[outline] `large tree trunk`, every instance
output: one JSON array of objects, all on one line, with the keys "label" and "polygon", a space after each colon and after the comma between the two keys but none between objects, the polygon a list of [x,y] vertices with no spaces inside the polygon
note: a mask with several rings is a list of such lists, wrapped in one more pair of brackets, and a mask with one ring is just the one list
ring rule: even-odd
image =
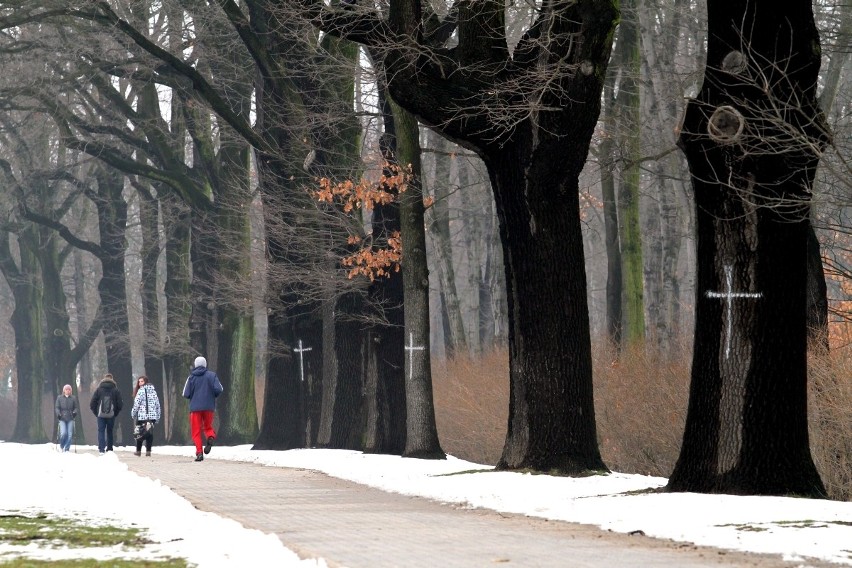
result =
[{"label": "large tree trunk", "polygon": [[[338,258],[327,260],[328,271],[335,276],[323,284],[322,315],[323,329],[321,371],[321,385],[318,379],[312,398],[312,413],[311,422],[313,443],[322,447],[361,449],[361,422],[363,413],[360,366],[361,350],[360,328],[357,321],[365,309],[361,291],[341,286],[342,267]],[[337,117],[333,122],[317,124],[312,132],[315,148],[314,161],[307,166],[311,172],[334,179],[346,178],[351,179],[358,175],[361,165],[361,124],[351,109],[355,92],[355,74],[341,71],[337,66],[323,66],[318,76],[325,87],[326,96],[314,100],[314,104],[325,109],[329,116]],[[321,46],[337,62],[345,62],[355,70],[360,50],[357,45],[326,34],[321,41]],[[360,231],[360,224],[353,230]]]},{"label": "large tree trunk", "polygon": [[126,245],[127,206],[123,196],[124,176],[118,172],[99,167],[96,174],[98,193],[96,200],[98,214],[100,242],[102,253],[102,277],[98,287],[104,319],[103,331],[107,354],[108,372],[113,374],[125,406],[116,423],[115,441],[117,445],[133,445],[133,421],[130,415],[133,382],[126,291],[126,276],[124,264]]},{"label": "large tree trunk", "polygon": [[189,331],[191,307],[190,284],[190,232],[189,219],[191,214],[189,208],[174,195],[161,199],[165,234],[166,278],[163,291],[168,299],[166,317],[166,333],[163,358],[165,381],[164,393],[167,407],[165,424],[168,442],[177,445],[186,443],[190,441],[188,401],[182,396],[184,386],[192,366],[194,357],[190,346]]},{"label": "large tree trunk", "polygon": [[[458,45],[447,53],[447,61],[421,57],[415,45],[395,46],[384,54],[389,89],[395,101],[442,134],[481,155],[488,168],[501,227],[509,316],[510,404],[507,440],[498,467],[502,469],[538,469],[575,473],[606,469],[598,452],[592,395],[591,355],[586,283],[578,199],[578,179],[600,111],[600,97],[618,11],[609,1],[583,0],[545,5],[510,57],[504,26],[505,5],[495,1],[463,3],[458,15]],[[420,38],[423,32],[419,2],[391,2],[388,24],[398,38]],[[467,73],[473,67],[486,72]]]},{"label": "large tree trunk", "polygon": [[[533,149],[532,138],[507,145],[486,159],[492,179],[500,219],[509,309],[510,400],[508,434],[497,469],[529,469],[577,474],[584,472],[606,470],[597,446],[592,380],[591,351],[583,245],[579,221],[578,176],[588,147],[581,142],[551,139],[546,147]],[[528,277],[547,269],[549,278]],[[515,168],[515,164],[527,164],[525,169]]]},{"label": "large tree trunk", "polygon": [[216,330],[219,349],[218,367],[227,383],[228,394],[223,402],[219,434],[224,442],[237,444],[252,443],[259,432],[255,397],[254,350],[255,344],[255,332],[250,290],[252,286],[250,225],[249,218],[251,197],[250,178],[250,153],[248,145],[238,139],[230,127],[220,127],[220,149],[218,159],[221,170],[218,187],[227,189],[219,192],[216,205],[218,238],[214,242],[222,243],[222,248],[216,256],[216,301],[219,311],[220,324]]},{"label": "large tree trunk", "polygon": [[358,319],[364,309],[363,303],[356,294],[347,294],[341,298],[328,301],[323,310],[324,331],[323,344],[325,351],[323,355],[323,379],[320,420],[317,437],[317,447],[360,450],[362,446],[363,420],[361,357],[361,325]]},{"label": "large tree trunk", "polygon": [[[72,252],[74,268],[74,301],[76,309],[76,321],[75,330],[78,338],[83,336],[90,321],[87,296],[86,292],[88,285],[83,259],[83,251],[75,248]],[[92,360],[94,356],[92,348],[83,351],[77,369],[77,374],[80,378],[78,390],[77,380],[71,383],[74,394],[80,402],[79,391],[91,392],[91,386],[94,380]],[[75,428],[77,435],[77,443],[85,446],[86,438],[82,423],[83,412],[80,412],[77,418]]]},{"label": "large tree trunk", "polygon": [[709,1],[708,55],[704,83],[698,98],[688,104],[680,141],[689,162],[696,199],[697,243],[696,329],[689,405],[681,453],[667,487],[675,491],[824,496],[825,489],[810,455],[807,418],[807,347],[806,304],[808,215],[810,191],[824,135],[814,94],[820,62],[819,40],[809,0],[799,0],[780,4],[765,0]]},{"label": "large tree trunk", "polygon": [[[0,268],[13,294],[15,305],[10,321],[15,337],[15,345],[17,377],[17,417],[11,441],[27,443],[41,443],[47,441],[42,419],[42,395],[45,372],[42,343],[43,309],[40,291],[36,283],[39,279],[38,264],[35,256],[26,244],[19,239],[20,268],[15,262],[10,245],[9,233],[3,230],[0,234]],[[32,232],[32,228],[25,230]]]}]

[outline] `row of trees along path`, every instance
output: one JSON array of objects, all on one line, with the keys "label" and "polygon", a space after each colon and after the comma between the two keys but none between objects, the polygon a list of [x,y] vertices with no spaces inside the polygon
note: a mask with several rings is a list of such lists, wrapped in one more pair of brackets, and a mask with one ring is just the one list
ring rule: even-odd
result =
[{"label": "row of trees along path", "polygon": [[[95,188],[80,187],[98,205],[101,245],[91,245],[59,222],[65,210],[38,210],[31,198],[19,201],[22,217],[50,228],[102,260],[100,324],[106,335],[110,369],[129,377],[130,364],[122,271],[126,209],[118,208],[125,174],[144,198],[147,228],[167,227],[167,347],[146,345],[146,368],[161,361],[173,416],[183,416],[178,389],[186,372],[179,355],[201,349],[216,365],[231,394],[222,410],[223,441],[255,441],[255,447],[283,449],[313,444],[424,457],[444,457],[435,432],[427,349],[412,359],[429,336],[417,120],[481,157],[487,169],[499,220],[508,302],[510,389],[508,433],[498,468],[580,474],[606,470],[596,440],[587,288],[578,199],[579,178],[600,113],[601,94],[619,13],[614,0],[544,2],[521,32],[509,37],[503,1],[458,2],[441,18],[418,0],[390,0],[385,13],[357,2],[327,3],[317,0],[184,3],[59,2],[3,3],[0,27],[10,32],[9,47],[34,45],[54,55],[62,51],[34,29],[48,24],[59,38],[71,31],[93,38],[73,65],[89,84],[52,67],[65,92],[13,91],[50,117],[65,149],[98,158]],[[702,91],[688,104],[679,139],[692,173],[698,231],[697,308],[692,385],[682,453],[668,487],[673,490],[825,495],[811,458],[806,427],[806,250],[809,194],[825,133],[814,94],[821,57],[809,1],[708,0],[708,55]],[[373,234],[379,244],[401,233],[403,270],[363,286],[345,283],[326,260],[352,254],[350,235],[364,228],[335,206],[318,208],[306,188],[322,175],[354,176],[359,166],[358,125],[351,111],[354,85],[326,60],[352,63],[359,58],[356,43],[365,47],[375,69],[384,128],[382,148],[388,163],[412,166],[411,191],[373,211]],[[266,237],[266,298],[270,352],[262,423],[258,431],[253,397],[254,323],[245,297],[227,294],[235,281],[253,279],[247,261],[252,149],[255,155]],[[311,373],[322,378],[322,405],[305,407],[304,344],[322,353]],[[143,296],[148,337],[159,337],[155,283],[149,279]],[[75,115],[57,102],[65,95],[79,98],[97,117]],[[162,119],[155,84],[171,89],[171,122]],[[156,274],[156,230],[148,232],[146,267]],[[190,62],[180,47],[189,34],[199,47]],[[8,166],[4,178],[24,196],[25,185]],[[66,377],[78,352],[63,347]],[[32,433],[33,420],[15,431],[18,438]],[[187,436],[174,419],[172,440]],[[317,248],[314,227],[328,238]]]}]

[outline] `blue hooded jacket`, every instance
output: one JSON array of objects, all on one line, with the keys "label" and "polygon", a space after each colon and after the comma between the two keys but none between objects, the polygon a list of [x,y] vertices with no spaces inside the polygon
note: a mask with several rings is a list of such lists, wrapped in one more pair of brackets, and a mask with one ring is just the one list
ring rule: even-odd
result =
[{"label": "blue hooded jacket", "polygon": [[190,400],[190,412],[215,410],[215,399],[223,392],[223,388],[216,374],[205,367],[200,366],[193,369],[186,382],[183,393],[184,397]]}]

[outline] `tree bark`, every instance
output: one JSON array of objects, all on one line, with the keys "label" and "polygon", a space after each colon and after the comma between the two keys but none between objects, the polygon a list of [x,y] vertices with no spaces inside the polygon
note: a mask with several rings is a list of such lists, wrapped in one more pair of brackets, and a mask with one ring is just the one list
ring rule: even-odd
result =
[{"label": "tree bark", "polygon": [[[581,142],[553,139],[544,152],[533,152],[529,145],[516,143],[486,159],[497,200],[501,228],[509,310],[510,400],[508,434],[497,469],[529,469],[577,474],[584,472],[606,470],[597,446],[592,389],[591,350],[587,304],[583,245],[579,222],[578,177],[583,161],[576,156],[586,150]],[[534,278],[521,276],[539,274],[547,265],[549,278]],[[527,176],[512,165],[528,162]],[[555,188],[544,180],[561,179],[561,184]]]},{"label": "tree bark", "polygon": [[644,272],[640,220],[640,184],[641,132],[639,76],[641,59],[636,0],[622,0],[620,4],[621,18],[618,34],[618,45],[622,73],[615,104],[619,125],[619,139],[622,155],[618,193],[618,214],[623,283],[624,313],[623,341],[627,344],[635,344],[644,340],[645,332],[644,309]]},{"label": "tree bark", "polygon": [[[405,325],[403,276],[401,272],[392,272],[385,278],[380,278],[370,284],[368,294],[377,318],[377,324],[370,328],[364,339],[365,361],[365,415],[366,419],[364,451],[370,453],[385,453],[401,455],[405,449],[406,425],[406,397],[404,376],[405,362]],[[389,164],[395,159],[397,148],[397,137],[395,119],[385,85],[379,84],[379,106],[382,111],[384,130],[379,143],[383,159]],[[401,214],[399,202],[379,205],[374,208],[371,221],[374,240],[385,243],[390,235],[401,230]]]},{"label": "tree bark", "polygon": [[825,135],[815,97],[820,60],[819,40],[809,0],[779,4],[764,0],[708,1],[709,40],[704,83],[697,98],[688,102],[680,143],[688,159],[696,200],[697,242],[696,331],[688,413],[681,453],[668,483],[668,490],[746,494],[825,496],[825,489],[810,455],[807,418],[807,336],[806,319],[807,237],[810,190]]},{"label": "tree bark", "polygon": [[448,326],[449,333],[445,339],[445,346],[450,354],[467,352],[467,341],[457,288],[450,229],[450,172],[451,158],[446,155],[449,145],[445,139],[433,133],[429,138],[435,146],[435,168],[433,197],[434,201],[429,210],[429,233],[434,244],[435,260]]},{"label": "tree bark", "polygon": [[[590,340],[586,284],[578,200],[578,179],[600,111],[600,96],[617,13],[612,1],[582,0],[544,8],[508,59],[502,2],[486,1],[459,9],[458,47],[445,58],[424,58],[416,46],[392,45],[383,52],[389,89],[395,100],[424,123],[482,156],[488,169],[501,226],[508,300],[511,386],[508,435],[498,468],[555,470],[571,474],[605,469],[597,447],[592,391]],[[391,2],[388,25],[397,40],[421,38],[423,31],[419,2]],[[527,82],[534,93],[535,103],[510,86]]]},{"label": "tree bark", "polygon": [[126,239],[127,205],[123,196],[124,176],[117,171],[100,166],[96,170],[97,190],[96,204],[98,215],[102,270],[102,277],[98,287],[104,319],[103,331],[107,354],[108,372],[113,374],[125,405],[124,411],[119,415],[116,424],[115,440],[118,445],[131,445],[135,443],[132,436],[134,424],[130,414],[133,380],[126,292],[126,278],[124,260],[127,243]]},{"label": "tree bark", "polygon": [[161,200],[165,233],[166,277],[164,292],[168,299],[166,317],[166,333],[163,359],[165,379],[165,395],[167,407],[166,420],[167,439],[169,443],[179,445],[190,441],[188,401],[181,395],[192,366],[189,332],[191,307],[190,290],[190,209],[175,196],[169,196]]},{"label": "tree bark", "polygon": [[[615,69],[610,69],[603,90],[603,120],[604,130],[598,152],[603,206],[604,235],[607,263],[606,294],[606,325],[607,337],[614,348],[621,349],[623,334],[623,304],[622,297],[623,287],[621,246],[619,236],[619,224],[615,177],[613,173],[615,166],[615,139],[618,126],[615,115],[614,85],[616,74]],[[613,54],[612,67],[620,65],[620,50]]]},{"label": "tree bark", "polygon": [[14,331],[17,375],[17,417],[11,441],[26,443],[42,443],[48,440],[42,421],[42,396],[45,373],[42,342],[43,316],[43,306],[37,284],[39,274],[37,259],[26,242],[32,235],[19,238],[19,248],[20,265],[16,264],[11,250],[9,233],[3,230],[0,234],[0,267],[15,300],[15,306],[10,322]]},{"label": "tree bark", "polygon": [[403,248],[401,264],[403,277],[405,328],[407,340],[405,347],[406,366],[403,370],[405,378],[406,420],[406,441],[403,456],[444,460],[446,456],[439,444],[435,417],[432,386],[429,308],[429,294],[424,215],[425,211],[421,183],[422,170],[420,158],[419,129],[415,118],[391,101],[397,136],[397,164],[411,174],[406,190],[400,194],[401,239]]}]

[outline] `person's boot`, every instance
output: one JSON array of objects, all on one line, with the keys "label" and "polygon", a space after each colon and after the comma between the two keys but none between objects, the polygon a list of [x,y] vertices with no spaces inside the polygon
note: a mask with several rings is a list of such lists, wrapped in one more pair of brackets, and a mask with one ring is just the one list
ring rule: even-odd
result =
[{"label": "person's boot", "polygon": [[202,452],[198,452],[196,455],[195,459],[194,461],[198,462],[203,461],[204,457],[204,455]]},{"label": "person's boot", "polygon": [[211,450],[214,443],[215,437],[211,437],[213,436],[207,438],[206,444],[204,448],[204,454],[209,454]]},{"label": "person's boot", "polygon": [[151,457],[151,450],[146,450],[146,454],[145,452],[146,457]]},{"label": "person's boot", "polygon": [[136,450],[134,453],[135,456],[141,456],[141,450]]}]

